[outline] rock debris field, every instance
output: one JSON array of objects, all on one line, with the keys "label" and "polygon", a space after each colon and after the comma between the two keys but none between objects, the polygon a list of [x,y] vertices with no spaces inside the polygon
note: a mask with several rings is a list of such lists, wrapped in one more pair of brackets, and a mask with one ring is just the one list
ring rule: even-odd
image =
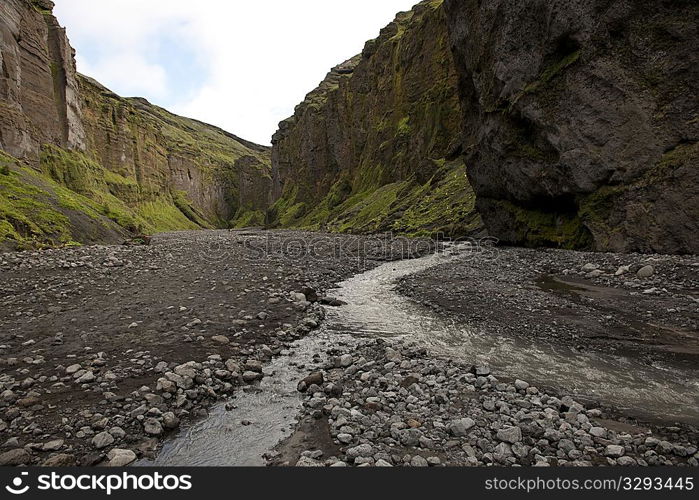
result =
[{"label": "rock debris field", "polygon": [[[338,283],[390,260],[424,255],[431,246],[393,240],[284,231],[205,231],[160,235],[148,246],[86,247],[0,255],[0,465],[98,465],[123,466],[156,456],[164,440],[194,422],[207,417],[210,406],[258,385],[271,358],[293,355],[294,343],[321,328],[327,308],[344,306],[328,293]],[[551,465],[697,465],[697,431],[690,425],[667,422],[643,423],[609,409],[589,406],[521,380],[501,379],[485,365],[445,359],[405,340],[376,338],[339,341],[314,357],[314,366],[298,366],[304,377],[298,388],[303,401],[294,434],[265,455],[271,465],[338,466]],[[618,288],[634,293],[634,308],[607,296],[605,300],[623,305],[627,317],[649,324],[644,309],[685,338],[685,343],[633,342],[619,333],[614,341],[639,357],[654,356],[696,368],[697,316],[696,258],[657,257],[650,277],[639,278],[647,264],[616,274],[624,263],[614,256],[599,257],[584,269],[586,254],[516,251],[499,278],[495,268],[481,274],[474,268],[439,266],[403,280],[398,287],[423,307],[439,308],[442,314],[491,322],[495,331],[505,334],[505,327],[482,312],[493,303],[465,294],[459,308],[455,298],[434,284],[437,279],[455,286],[470,280],[472,288],[502,293],[500,307],[512,311],[518,296],[511,283],[498,289],[497,279],[511,280],[559,300],[557,271],[598,286],[625,279]],[[553,306],[544,314],[531,304],[531,317],[547,314],[563,318],[559,335],[594,349],[597,341],[585,341],[587,326],[573,323]],[[624,321],[613,318],[604,320],[624,332]],[[543,262],[559,261],[556,269],[544,269]],[[544,329],[530,328],[531,334],[546,336]],[[636,287],[636,279],[651,280]]]}]

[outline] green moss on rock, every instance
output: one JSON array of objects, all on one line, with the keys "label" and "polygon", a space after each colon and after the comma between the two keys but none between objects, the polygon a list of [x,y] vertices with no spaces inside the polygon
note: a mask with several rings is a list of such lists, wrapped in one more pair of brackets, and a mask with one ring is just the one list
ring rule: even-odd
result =
[{"label": "green moss on rock", "polygon": [[111,234],[116,236],[120,233],[118,227],[100,215],[98,204],[93,200],[66,188],[49,177],[2,153],[0,160],[7,163],[9,174],[0,176],[0,248],[16,250],[73,244],[84,237],[82,231],[104,235]]},{"label": "green moss on rock", "polygon": [[269,221],[278,226],[358,233],[394,231],[401,234],[420,236],[447,233],[451,236],[466,236],[482,230],[481,220],[475,212],[475,199],[458,152],[462,132],[457,73],[453,59],[441,0],[419,2],[410,12],[398,14],[395,20],[382,30],[378,38],[367,43],[362,54],[336,67],[296,110],[294,116],[283,123],[274,139],[276,178],[280,179],[280,195],[269,214]]},{"label": "green moss on rock", "polygon": [[555,212],[529,208],[524,208],[507,201],[497,201],[497,205],[502,214],[507,214],[514,219],[514,224],[510,225],[519,233],[516,237],[516,241],[521,241],[524,245],[534,247],[553,247],[567,249],[590,249],[593,244],[592,235],[579,216],[575,213]]}]

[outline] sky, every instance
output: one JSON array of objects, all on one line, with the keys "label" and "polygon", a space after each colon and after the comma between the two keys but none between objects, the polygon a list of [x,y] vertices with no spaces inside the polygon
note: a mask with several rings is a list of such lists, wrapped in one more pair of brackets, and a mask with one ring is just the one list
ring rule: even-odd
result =
[{"label": "sky", "polygon": [[295,106],[320,83],[331,67],[361,52],[365,42],[377,36],[380,29],[393,20],[397,12],[410,9],[418,0],[354,0],[350,2],[335,0],[55,0],[54,12],[61,24],[66,27],[71,44],[75,48],[78,71],[94,78],[120,95],[142,97],[173,112],[216,125],[243,138],[262,144],[268,144],[280,121],[292,115]]}]

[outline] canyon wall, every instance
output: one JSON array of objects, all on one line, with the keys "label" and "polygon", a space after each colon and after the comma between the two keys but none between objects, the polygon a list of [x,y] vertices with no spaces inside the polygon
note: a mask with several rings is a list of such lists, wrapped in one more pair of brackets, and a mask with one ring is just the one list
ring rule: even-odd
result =
[{"label": "canyon wall", "polygon": [[333,69],[324,82],[297,107],[294,116],[282,123],[273,141],[274,206],[269,219],[282,226],[365,232],[391,230],[411,234],[478,235],[483,223],[489,234],[509,244],[626,252],[699,253],[699,145],[698,87],[699,5],[692,1],[594,0],[446,0],[421,2],[409,13],[403,13],[366,46],[362,54]]},{"label": "canyon wall", "polygon": [[445,0],[445,9],[459,77],[465,159],[478,200],[476,204],[490,233],[509,243],[577,247],[590,246],[598,250],[676,253],[699,253],[699,100],[699,34],[699,4],[693,1],[605,0]]},{"label": "canyon wall", "polygon": [[275,203],[270,211],[269,222],[286,227],[301,227],[347,232],[391,231],[411,235],[466,235],[478,233],[482,226],[474,208],[475,198],[466,177],[466,167],[461,158],[461,111],[457,88],[457,75],[450,49],[441,1],[430,0],[419,4],[411,12],[402,13],[382,31],[377,39],[369,41],[361,54],[334,68],[318,88],[312,91],[273,137],[273,173]]},{"label": "canyon wall", "polygon": [[270,149],[250,143],[215,127],[170,113],[139,98],[122,98],[91,79],[76,73],[73,51],[64,30],[52,14],[53,3],[48,0],[3,0],[0,7],[0,151],[0,248],[21,248],[57,244],[119,241],[130,233],[263,224],[271,190]]},{"label": "canyon wall", "polygon": [[19,248],[41,244],[117,241],[129,233],[209,227],[273,226],[348,232],[392,232],[414,236],[468,236],[489,234],[511,244],[628,252],[699,253],[699,122],[698,5],[690,0],[426,0],[399,15],[357,56],[335,67],[274,134],[272,150],[250,143],[210,125],[177,116],[142,99],[120,97],[93,80],[76,73],[72,49],[47,0],[3,0],[0,11],[0,248]]}]

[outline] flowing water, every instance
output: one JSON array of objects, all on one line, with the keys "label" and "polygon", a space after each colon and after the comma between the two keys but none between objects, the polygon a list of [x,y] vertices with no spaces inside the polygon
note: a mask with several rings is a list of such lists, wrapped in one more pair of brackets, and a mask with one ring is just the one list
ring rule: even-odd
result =
[{"label": "flowing water", "polygon": [[297,381],[307,374],[314,354],[339,341],[351,341],[362,338],[398,338],[427,348],[434,354],[469,363],[487,363],[498,377],[522,379],[541,387],[553,387],[585,401],[597,401],[638,417],[654,420],[699,424],[699,382],[696,371],[684,371],[658,364],[653,366],[628,358],[589,352],[582,353],[565,347],[534,341],[492,336],[455,321],[443,318],[396,293],[394,287],[399,278],[421,271],[450,259],[466,258],[458,255],[433,255],[419,259],[388,263],[345,281],[332,295],[348,304],[342,307],[329,309],[322,328],[294,345],[292,355],[278,357],[266,371],[270,375],[264,379],[259,391],[241,393],[233,402],[238,408],[227,412],[223,404],[215,406],[208,418],[186,430],[166,444],[154,465],[196,465],[219,466],[264,464],[263,454],[291,433],[301,401],[296,389]]}]

